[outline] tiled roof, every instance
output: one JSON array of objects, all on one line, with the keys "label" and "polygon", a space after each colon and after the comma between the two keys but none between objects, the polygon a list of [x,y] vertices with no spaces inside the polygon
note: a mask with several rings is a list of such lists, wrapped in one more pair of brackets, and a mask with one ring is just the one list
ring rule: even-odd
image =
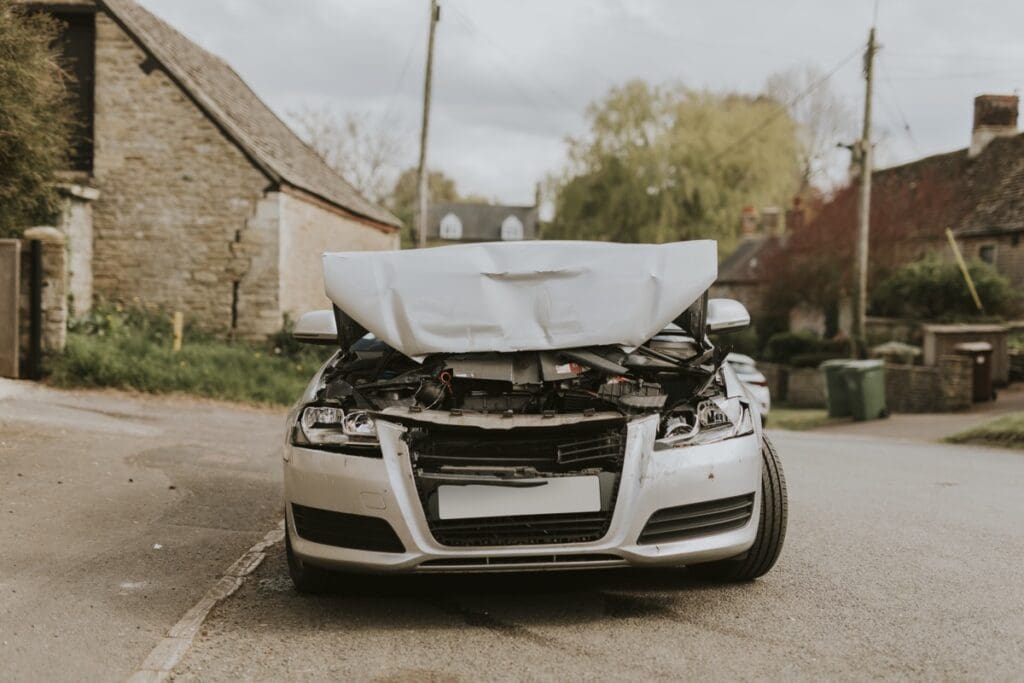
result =
[{"label": "tiled roof", "polygon": [[383,208],[369,201],[332,169],[279,118],[249,87],[227,63],[199,46],[132,0],[99,0],[101,4],[170,75],[253,161],[272,179],[305,191],[361,217],[389,226],[400,227],[400,220]]},{"label": "tiled roof", "polygon": [[[877,171],[873,175],[871,215],[871,234],[885,242],[911,240],[941,240],[946,226],[960,235],[1012,231],[1024,228],[1024,134],[993,139],[978,156],[970,159],[966,149],[924,158],[910,163]],[[856,227],[856,183],[840,191],[822,211],[810,229],[817,229],[828,223],[835,234],[854,234]]]},{"label": "tiled roof", "polygon": [[465,203],[453,202],[433,204],[429,210],[428,237],[438,238],[441,218],[453,212],[462,222],[462,241],[495,241],[501,239],[501,224],[509,216],[514,214],[523,224],[523,240],[536,239],[538,234],[538,208],[533,206],[519,206],[497,205],[482,203]]},{"label": "tiled roof", "polygon": [[719,266],[717,281],[722,284],[735,283],[755,283],[761,280],[763,257],[767,251],[777,246],[778,242],[777,238],[761,235],[745,237],[727,257],[723,260]]}]

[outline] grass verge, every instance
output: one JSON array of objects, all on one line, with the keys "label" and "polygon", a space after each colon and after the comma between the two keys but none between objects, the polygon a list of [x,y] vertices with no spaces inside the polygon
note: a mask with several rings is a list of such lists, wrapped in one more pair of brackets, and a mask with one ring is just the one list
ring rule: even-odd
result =
[{"label": "grass verge", "polygon": [[771,429],[780,429],[794,431],[801,431],[814,429],[822,426],[845,421],[837,418],[830,418],[826,410],[822,409],[810,409],[792,408],[784,406],[773,406],[768,416],[766,426]]},{"label": "grass verge", "polygon": [[331,352],[327,347],[301,347],[291,342],[286,329],[268,343],[259,345],[220,339],[194,328],[186,328],[182,351],[173,353],[170,319],[161,313],[122,309],[108,305],[99,307],[86,319],[76,322],[70,330],[65,351],[49,360],[49,379],[52,384],[64,387],[116,387],[154,393],[183,393],[232,401],[269,405],[288,405],[298,398],[313,372]]},{"label": "grass verge", "polygon": [[1004,415],[984,424],[947,437],[946,441],[954,443],[968,443],[1013,448],[1024,449],[1024,410]]}]

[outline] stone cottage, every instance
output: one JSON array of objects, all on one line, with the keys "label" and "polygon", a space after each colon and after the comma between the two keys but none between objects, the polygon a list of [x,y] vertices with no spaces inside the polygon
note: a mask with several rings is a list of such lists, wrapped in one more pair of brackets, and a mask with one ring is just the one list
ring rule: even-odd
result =
[{"label": "stone cottage", "polygon": [[78,116],[71,167],[61,186],[68,200],[62,227],[68,237],[71,294],[75,313],[86,311],[95,297],[157,305],[179,310],[210,328],[254,338],[280,329],[283,318],[325,306],[319,255],[326,250],[378,250],[398,248],[400,222],[392,214],[367,200],[330,168],[269,109],[231,67],[131,0],[52,0],[21,3],[31,11],[50,12],[65,24],[62,46],[69,70],[75,75],[74,92]]}]

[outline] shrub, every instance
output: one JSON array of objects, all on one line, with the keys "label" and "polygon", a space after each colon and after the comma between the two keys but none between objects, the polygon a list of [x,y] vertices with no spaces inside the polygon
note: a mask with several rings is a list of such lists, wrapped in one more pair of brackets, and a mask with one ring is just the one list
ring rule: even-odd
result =
[{"label": "shrub", "polygon": [[796,365],[800,367],[807,367],[816,366],[827,359],[847,357],[850,351],[849,344],[847,340],[825,340],[810,334],[804,333],[783,332],[776,334],[769,338],[765,350],[765,360],[779,363]]},{"label": "shrub", "polygon": [[990,265],[980,261],[968,263],[968,270],[986,311],[979,313],[957,264],[943,259],[938,254],[931,254],[920,260],[901,267],[875,286],[872,291],[872,312],[878,315],[918,320],[953,321],[1005,315],[1012,312],[1020,302],[1008,280]]},{"label": "shrub", "polygon": [[67,96],[64,74],[59,66],[57,52],[53,46],[57,43],[58,23],[42,13],[28,14],[8,0],[0,0],[0,237],[17,236],[24,227],[51,221],[57,210],[57,197],[52,183],[55,173],[66,165],[72,107]]},{"label": "shrub", "polygon": [[157,310],[129,309],[103,304],[71,327],[65,352],[51,360],[51,381],[60,386],[125,388],[154,393],[180,392],[222,399],[263,404],[287,405],[298,397],[313,372],[332,351],[329,347],[305,347],[286,354],[270,344],[257,345],[220,339],[192,325],[186,326],[185,342],[181,352],[173,353],[170,316]]},{"label": "shrub", "polygon": [[735,352],[753,356],[757,355],[760,349],[756,330],[752,326],[743,330],[722,335],[714,335],[713,340],[716,346]]}]

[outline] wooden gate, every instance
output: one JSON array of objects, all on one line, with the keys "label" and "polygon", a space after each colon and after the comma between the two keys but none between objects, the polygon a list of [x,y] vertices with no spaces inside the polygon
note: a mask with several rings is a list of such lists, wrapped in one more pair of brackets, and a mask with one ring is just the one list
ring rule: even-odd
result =
[{"label": "wooden gate", "polygon": [[20,255],[21,241],[13,239],[0,240],[0,377],[8,377],[17,378],[19,369],[19,315]]}]

